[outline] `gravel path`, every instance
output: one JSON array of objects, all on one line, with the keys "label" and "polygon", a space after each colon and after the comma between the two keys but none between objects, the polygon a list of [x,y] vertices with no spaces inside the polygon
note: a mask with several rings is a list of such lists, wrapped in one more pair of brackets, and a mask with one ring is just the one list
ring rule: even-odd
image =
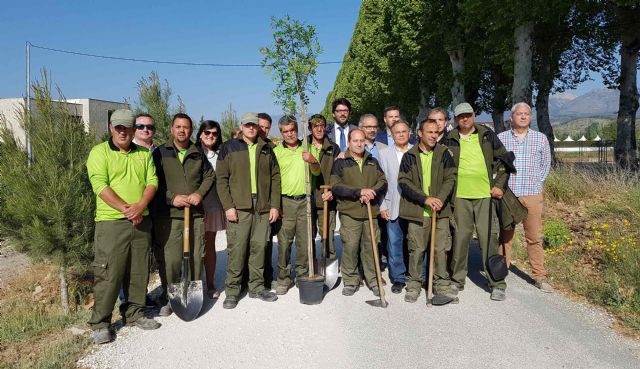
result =
[{"label": "gravel path", "polygon": [[[328,293],[321,305],[307,306],[299,303],[297,289],[293,289],[273,304],[244,297],[234,310],[222,310],[223,295],[218,302],[209,302],[201,316],[192,322],[182,322],[175,315],[157,319],[164,325],[157,331],[144,331],[130,327],[120,328],[116,342],[95,348],[77,364],[82,367],[97,368],[335,368],[419,368],[426,367],[461,368],[640,368],[640,342],[624,338],[611,329],[612,319],[601,310],[585,304],[578,304],[557,293],[544,294],[511,272],[508,278],[507,301],[493,303],[484,289],[484,279],[476,272],[472,272],[460,299],[460,305],[426,308],[424,290],[417,304],[403,302],[403,295],[391,294],[389,284],[386,288],[389,305],[386,309],[372,307],[364,302],[374,298],[370,291],[361,288],[353,297],[342,297],[340,287]],[[226,262],[225,233],[218,235],[219,242],[217,284],[221,290]],[[470,270],[478,270],[480,253],[472,246]]]}]

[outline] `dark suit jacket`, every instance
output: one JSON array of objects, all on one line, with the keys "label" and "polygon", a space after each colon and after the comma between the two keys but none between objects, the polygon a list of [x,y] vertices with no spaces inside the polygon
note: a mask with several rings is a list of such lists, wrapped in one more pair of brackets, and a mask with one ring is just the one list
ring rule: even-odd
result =
[{"label": "dark suit jacket", "polygon": [[[339,142],[335,142],[335,135],[334,131],[336,123],[332,122],[332,123],[328,124],[326,128],[326,135],[329,140],[339,145]],[[356,129],[359,128],[355,125],[347,123],[350,130]],[[348,140],[349,139],[345,138],[345,141],[348,145]]]}]

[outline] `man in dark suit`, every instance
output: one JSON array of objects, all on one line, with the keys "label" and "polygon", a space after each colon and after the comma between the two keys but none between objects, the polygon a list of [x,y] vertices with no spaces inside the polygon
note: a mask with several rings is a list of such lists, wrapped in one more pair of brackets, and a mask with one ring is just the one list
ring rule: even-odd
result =
[{"label": "man in dark suit", "polygon": [[348,134],[350,130],[358,128],[352,124],[348,124],[348,121],[351,110],[351,103],[345,98],[338,98],[332,102],[332,114],[335,120],[326,127],[326,134],[330,141],[336,143],[339,147],[341,152],[344,152],[348,144]]},{"label": "man in dark suit", "polygon": [[[394,140],[391,132],[391,128],[394,124],[402,119],[402,115],[399,107],[395,106],[389,106],[384,109],[383,115],[383,119],[385,126],[383,130],[379,130],[375,138],[375,141],[384,144],[388,146],[394,146]],[[417,143],[417,140],[414,134],[410,134],[409,143],[413,145]]]}]

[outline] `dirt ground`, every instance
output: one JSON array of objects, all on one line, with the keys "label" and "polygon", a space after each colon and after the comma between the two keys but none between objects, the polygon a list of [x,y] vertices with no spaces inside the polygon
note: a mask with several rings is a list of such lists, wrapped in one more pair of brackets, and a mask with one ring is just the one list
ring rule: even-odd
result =
[{"label": "dirt ground", "polygon": [[0,239],[0,289],[5,288],[5,287],[12,277],[18,274],[19,271],[32,264],[26,255],[17,252],[12,248],[7,240]]}]

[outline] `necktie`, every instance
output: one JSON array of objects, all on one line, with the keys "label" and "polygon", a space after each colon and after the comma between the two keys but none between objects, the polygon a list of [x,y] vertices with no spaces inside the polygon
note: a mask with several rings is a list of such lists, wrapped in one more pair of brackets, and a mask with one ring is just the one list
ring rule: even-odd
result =
[{"label": "necktie", "polygon": [[338,127],[338,128],[340,131],[340,139],[339,146],[341,151],[344,151],[346,147],[346,140],[344,130],[346,128],[342,127]]}]

